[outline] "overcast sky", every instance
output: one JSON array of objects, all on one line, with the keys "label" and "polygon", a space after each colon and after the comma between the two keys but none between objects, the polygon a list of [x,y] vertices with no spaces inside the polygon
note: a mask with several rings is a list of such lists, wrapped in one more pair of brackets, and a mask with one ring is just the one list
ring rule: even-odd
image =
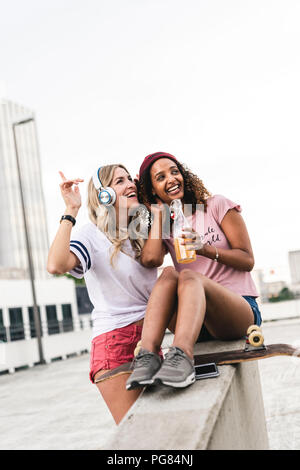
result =
[{"label": "overcast sky", "polygon": [[[198,174],[212,193],[224,195],[241,204],[251,238],[256,260],[256,267],[269,270],[274,266],[280,274],[288,264],[288,250],[300,249],[299,177],[300,157],[300,2],[295,0],[101,0],[0,0],[0,79],[2,91],[6,98],[32,108],[36,112],[50,237],[52,241],[64,207],[59,192],[59,169],[71,177],[83,177],[86,181],[99,165],[121,161],[135,175],[144,156],[155,151],[165,151],[173,154]],[[78,225],[87,221],[84,208],[78,219]],[[84,183],[81,191],[85,202],[86,196]]]}]

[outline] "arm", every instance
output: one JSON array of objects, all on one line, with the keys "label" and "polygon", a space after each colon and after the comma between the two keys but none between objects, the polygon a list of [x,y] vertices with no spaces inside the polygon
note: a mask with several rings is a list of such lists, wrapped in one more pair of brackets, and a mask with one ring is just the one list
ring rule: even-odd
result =
[{"label": "arm", "polygon": [[[79,261],[75,254],[70,251],[70,238],[73,225],[69,220],[63,220],[60,225],[55,238],[50,248],[48,256],[47,269],[50,274],[63,274],[69,271],[78,265]],[[61,193],[66,205],[66,208],[63,214],[73,216],[74,218],[77,216],[81,203],[81,197],[79,192],[78,183],[84,181],[81,179],[67,180],[61,172],[60,173],[63,181],[60,185]]]},{"label": "arm", "polygon": [[140,261],[143,266],[151,268],[154,267],[158,267],[162,265],[165,256],[167,252],[162,239],[162,230],[163,208],[163,204],[158,207],[151,206],[151,209],[154,217],[152,225],[150,230],[149,235],[142,250]]},{"label": "arm", "polygon": [[[221,227],[232,249],[218,249],[218,262],[232,267],[241,271],[252,271],[254,264],[254,257],[248,232],[244,221],[241,215],[234,209],[230,209],[224,217],[221,223]],[[193,245],[196,250],[196,253],[211,259],[215,259],[216,255],[216,247],[207,245],[198,246],[200,238],[196,236],[192,243],[183,241],[192,248]],[[183,238],[189,238],[186,230]]]}]

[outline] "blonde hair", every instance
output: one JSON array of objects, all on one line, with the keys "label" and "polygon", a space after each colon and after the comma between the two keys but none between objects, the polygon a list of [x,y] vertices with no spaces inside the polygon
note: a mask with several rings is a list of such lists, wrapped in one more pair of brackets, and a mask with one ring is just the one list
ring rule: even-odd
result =
[{"label": "blonde hair", "polygon": [[[98,229],[103,232],[113,245],[110,260],[111,265],[113,265],[117,255],[122,250],[124,242],[129,239],[135,254],[135,258],[139,258],[144,244],[144,239],[140,238],[131,240],[127,231],[123,233],[119,230],[117,235],[114,230],[110,230],[113,225],[114,227],[115,219],[115,212],[113,206],[106,206],[100,203],[98,197],[98,192],[95,187],[92,178],[91,178],[88,185],[88,197],[87,204],[89,217],[92,223],[96,225]],[[103,187],[109,187],[113,179],[114,173],[117,168],[122,168],[129,174],[128,170],[121,164],[115,164],[111,165],[108,165],[101,167],[99,174]]]}]

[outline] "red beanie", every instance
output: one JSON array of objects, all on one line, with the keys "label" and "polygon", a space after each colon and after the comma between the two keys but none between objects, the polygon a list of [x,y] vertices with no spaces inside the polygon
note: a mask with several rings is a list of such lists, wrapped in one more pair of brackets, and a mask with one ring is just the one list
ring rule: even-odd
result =
[{"label": "red beanie", "polygon": [[141,177],[143,174],[148,168],[150,166],[157,160],[161,158],[168,158],[176,162],[177,162],[177,159],[172,155],[168,153],[162,152],[156,152],[145,157],[145,158],[140,168],[139,173],[139,179],[141,179]]}]

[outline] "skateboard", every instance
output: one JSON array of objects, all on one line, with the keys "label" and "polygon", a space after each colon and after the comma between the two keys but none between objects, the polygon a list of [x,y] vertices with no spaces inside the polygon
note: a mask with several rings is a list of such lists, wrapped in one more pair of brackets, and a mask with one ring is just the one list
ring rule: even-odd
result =
[{"label": "skateboard", "polygon": [[287,344],[276,344],[264,345],[264,337],[261,328],[256,325],[253,325],[248,328],[247,333],[245,338],[246,340],[244,349],[240,349],[213,353],[195,355],[194,360],[195,366],[214,363],[214,364],[219,365],[233,364],[242,362],[251,361],[268,358],[276,356],[287,356],[300,357],[300,348],[297,349],[291,345]]},{"label": "skateboard", "polygon": [[[247,330],[244,349],[240,349],[195,355],[194,356],[194,366],[203,366],[230,365],[243,362],[269,358],[277,356],[287,356],[298,357],[300,360],[300,348],[297,349],[291,345],[278,343],[269,345],[264,345],[264,337],[261,328],[256,325],[251,325]],[[132,372],[132,362],[129,362],[114,369],[115,374],[112,377],[111,371],[99,377],[94,383],[97,383],[109,378],[115,377],[116,375],[129,374]],[[138,355],[141,345],[141,341],[139,341],[134,351],[134,356]],[[214,373],[202,374],[202,378],[217,376],[218,374]]]}]

